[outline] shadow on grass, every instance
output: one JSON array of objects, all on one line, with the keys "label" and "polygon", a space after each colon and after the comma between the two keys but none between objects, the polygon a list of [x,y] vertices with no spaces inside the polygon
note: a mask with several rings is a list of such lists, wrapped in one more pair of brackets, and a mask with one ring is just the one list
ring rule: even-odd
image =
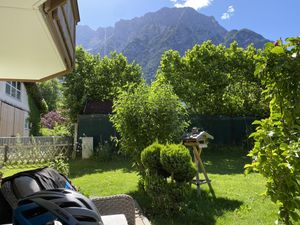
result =
[{"label": "shadow on grass", "polygon": [[164,216],[163,217],[161,212],[160,215],[156,215],[151,208],[150,200],[145,193],[140,191],[129,193],[128,194],[135,198],[141,207],[146,216],[151,222],[152,225],[214,225],[216,222],[216,218],[222,216],[224,212],[233,211],[241,206],[244,202],[223,198],[221,197],[214,199],[206,192],[202,190],[201,196],[197,196],[196,189],[188,200],[186,208],[177,214],[176,215]]},{"label": "shadow on grass", "polygon": [[115,160],[103,162],[98,160],[76,160],[70,161],[70,179],[80,177],[84,175],[96,173],[106,172],[118,170],[121,170],[125,172],[133,172],[136,170],[132,167],[132,163],[127,160],[123,160],[119,159],[121,160]]},{"label": "shadow on grass", "polygon": [[221,149],[204,149],[202,154],[201,157],[205,165],[205,168],[208,173],[217,174],[240,174],[244,173],[244,168],[245,164],[250,163],[250,159],[247,155],[248,152],[242,149],[236,148],[229,149],[225,149],[219,148]]}]

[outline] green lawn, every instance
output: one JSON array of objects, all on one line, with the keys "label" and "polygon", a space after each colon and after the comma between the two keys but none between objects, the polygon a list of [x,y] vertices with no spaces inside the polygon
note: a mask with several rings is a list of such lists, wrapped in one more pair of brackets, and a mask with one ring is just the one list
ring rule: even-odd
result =
[{"label": "green lawn", "polygon": [[75,161],[71,162],[70,167],[70,178],[75,185],[86,195],[91,196],[104,196],[121,193],[128,193],[133,192],[137,190],[137,183],[138,177],[136,172],[132,168],[130,163],[123,161],[100,162],[94,161],[84,160],[79,161]]},{"label": "green lawn", "polygon": [[[249,159],[240,150],[232,149],[225,150],[205,150],[202,157],[205,162],[206,168],[216,194],[217,198],[213,200],[208,190],[207,185],[202,185],[202,197],[197,197],[195,188],[193,195],[187,204],[189,208],[184,215],[169,217],[163,217],[152,214],[149,205],[149,200],[143,193],[139,192],[137,187],[138,175],[132,168],[128,162],[123,161],[101,162],[90,160],[71,161],[70,165],[70,177],[74,184],[79,187],[82,192],[89,196],[101,196],[122,193],[126,193],[131,195],[138,201],[153,224],[158,225],[172,224],[181,225],[185,224],[198,225],[219,225],[223,224],[234,225],[263,225],[274,224],[277,214],[277,207],[267,198],[263,196],[265,181],[259,174],[251,174],[246,177],[243,173],[243,166]],[[3,172],[5,176],[9,175],[24,169],[7,169]]]}]

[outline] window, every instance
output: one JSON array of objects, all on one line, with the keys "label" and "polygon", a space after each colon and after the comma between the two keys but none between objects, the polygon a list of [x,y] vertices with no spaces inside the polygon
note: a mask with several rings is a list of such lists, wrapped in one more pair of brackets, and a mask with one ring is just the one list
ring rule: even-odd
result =
[{"label": "window", "polygon": [[30,129],[30,123],[29,118],[26,118],[25,121],[24,127],[26,130]]},{"label": "window", "polygon": [[20,100],[21,98],[21,84],[22,83],[13,81],[9,81],[7,82],[6,83],[6,93],[11,96]]}]

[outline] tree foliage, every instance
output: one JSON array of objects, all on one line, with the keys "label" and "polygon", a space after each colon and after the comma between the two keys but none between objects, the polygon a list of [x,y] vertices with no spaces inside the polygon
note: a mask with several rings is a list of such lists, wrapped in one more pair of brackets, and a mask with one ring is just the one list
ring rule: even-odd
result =
[{"label": "tree foliage", "polygon": [[48,107],[46,102],[41,93],[36,83],[27,82],[23,84],[26,86],[26,90],[29,97],[30,96],[34,102],[37,108],[39,109],[40,113],[46,113],[48,111]]},{"label": "tree foliage", "polygon": [[267,178],[267,193],[274,202],[278,203],[280,211],[279,213],[280,219],[285,224],[298,224],[300,221],[299,211],[300,207],[300,118],[300,38],[289,38],[284,46],[280,41],[275,44],[268,43],[262,55],[258,57],[259,63],[256,69],[256,74],[266,86],[265,92],[266,96],[270,103],[270,117],[256,122],[258,126],[256,130],[252,135],[255,141],[255,145],[249,155],[253,157],[254,161],[249,165],[246,166],[247,170],[254,170],[258,171]]},{"label": "tree foliage", "polygon": [[181,58],[179,52],[172,50],[165,52],[161,59],[160,68],[157,74],[157,79],[161,81],[170,83],[174,88],[175,92],[188,106],[193,112],[208,115],[226,115],[233,116],[256,115],[263,115],[267,109],[261,97],[261,93],[262,89],[258,79],[254,77],[255,65],[255,57],[258,53],[256,49],[251,45],[247,49],[239,48],[236,42],[232,43],[229,49],[222,45],[215,46],[209,40],[200,45],[196,45]]},{"label": "tree foliage", "polygon": [[57,78],[55,78],[38,84],[39,89],[41,93],[47,104],[49,112],[50,111],[54,111],[58,108],[61,97],[61,84]]},{"label": "tree foliage", "polygon": [[29,114],[30,130],[30,135],[32,135],[36,136],[40,135],[40,125],[41,127],[40,120],[40,116],[44,113],[46,113],[48,109],[47,104],[42,96],[38,87],[35,83],[31,83],[27,82],[23,84],[25,85],[28,96],[28,102],[30,110]]},{"label": "tree foliage", "polygon": [[176,95],[175,95],[171,86],[167,84],[162,84],[154,83],[150,86],[142,84],[136,87],[132,87],[125,91],[122,91],[114,102],[113,109],[113,114],[110,118],[120,135],[120,142],[122,150],[131,156],[136,163],[140,166],[140,155],[142,150],[157,140],[159,143],[178,142],[187,125],[186,120],[186,110]]},{"label": "tree foliage", "polygon": [[141,82],[141,68],[136,63],[129,64],[124,56],[115,52],[111,53],[110,57],[106,56],[102,58],[98,55],[95,56],[88,53],[82,48],[76,48],[76,64],[73,72],[65,77],[63,85],[63,90],[65,98],[65,106],[68,110],[70,118],[72,121],[76,120],[78,114],[82,113],[87,100],[94,100],[99,101],[110,100],[112,101],[117,94],[119,88],[125,87],[128,84]]}]

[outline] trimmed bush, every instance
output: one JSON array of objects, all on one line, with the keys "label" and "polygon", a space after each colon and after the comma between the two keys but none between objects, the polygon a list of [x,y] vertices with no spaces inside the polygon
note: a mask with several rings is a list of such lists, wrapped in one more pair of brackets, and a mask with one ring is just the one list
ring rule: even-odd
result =
[{"label": "trimmed bush", "polygon": [[183,182],[179,183],[172,182],[168,182],[168,180],[156,175],[145,176],[145,183],[144,187],[146,192],[151,199],[152,210],[156,213],[160,214],[169,215],[181,214],[181,213],[184,208],[186,204],[185,202],[190,192],[191,188],[189,184]]},{"label": "trimmed bush", "polygon": [[163,150],[164,146],[165,145],[160,144],[157,142],[154,143],[143,150],[141,154],[141,161],[143,165],[149,172],[150,174],[155,173],[162,176],[167,177],[171,175],[171,174],[166,171],[163,167],[160,161],[160,153],[162,148]]},{"label": "trimmed bush", "polygon": [[191,162],[189,163],[187,163],[185,168],[181,171],[173,174],[173,178],[178,182],[191,182],[195,176],[197,172],[196,166]]},{"label": "trimmed bush", "polygon": [[189,151],[185,146],[181,145],[173,144],[169,144],[171,145],[167,145],[161,150],[160,159],[161,163],[164,169],[171,174],[176,181],[180,182],[184,181],[188,182],[192,180],[195,175],[197,171],[195,165],[193,164],[191,156]]},{"label": "trimmed bush", "polygon": [[186,205],[186,198],[191,192],[191,187],[190,182],[196,174],[196,169],[193,163],[188,149],[181,145],[172,144],[168,145],[163,145],[156,142],[143,150],[141,154],[141,161],[145,169],[145,174],[142,186],[151,200],[153,212],[168,215],[179,214]]}]

